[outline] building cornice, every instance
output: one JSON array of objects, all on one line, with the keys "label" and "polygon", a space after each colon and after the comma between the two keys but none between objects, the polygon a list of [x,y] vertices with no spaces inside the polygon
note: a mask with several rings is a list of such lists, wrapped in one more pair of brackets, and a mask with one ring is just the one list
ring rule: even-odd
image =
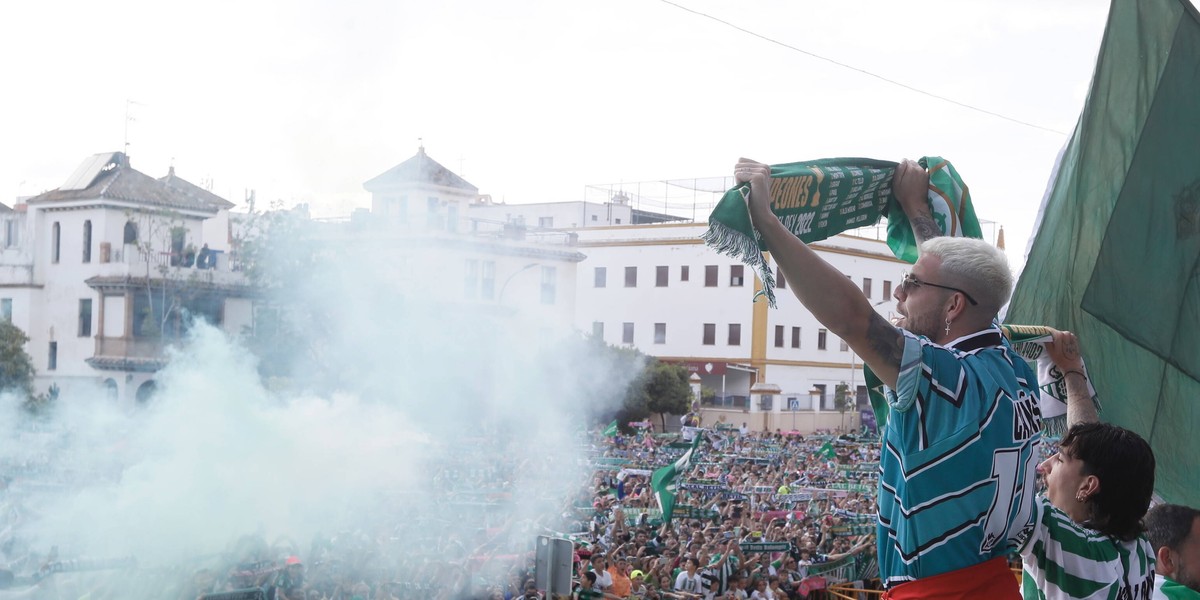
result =
[{"label": "building cornice", "polygon": [[[751,365],[752,361],[749,357],[731,357],[675,356],[654,356],[658,360],[666,362],[719,362],[740,365]],[[839,363],[815,361],[802,361],[771,359],[760,361],[766,365],[825,368],[843,369],[851,367],[852,362]]]},{"label": "building cornice", "polygon": [[205,211],[193,209],[151,206],[103,198],[98,198],[93,200],[63,201],[38,205],[38,210],[42,212],[68,212],[93,209],[111,209],[131,212],[141,214],[150,214],[175,215],[202,220],[208,219],[217,215],[220,210]]},{"label": "building cornice", "polygon": [[120,357],[102,356],[86,358],[85,362],[95,369],[110,371],[139,372],[155,372],[163,368],[169,362],[163,358],[140,358]]},{"label": "building cornice", "polygon": [[[628,240],[578,241],[578,247],[625,247],[687,245],[703,245],[704,241],[699,238],[656,238],[658,239]],[[872,252],[836,246],[832,246],[820,243],[812,243],[808,245],[816,251],[847,255],[880,260],[902,264],[907,264],[889,254]]]},{"label": "building cornice", "polygon": [[256,288],[248,284],[208,281],[201,279],[177,279],[146,277],[120,276],[95,276],[84,281],[87,285],[105,295],[119,295],[131,290],[143,290],[149,287],[153,289],[160,289],[167,285],[172,285],[192,290],[219,293],[232,297],[253,297],[257,292]]}]

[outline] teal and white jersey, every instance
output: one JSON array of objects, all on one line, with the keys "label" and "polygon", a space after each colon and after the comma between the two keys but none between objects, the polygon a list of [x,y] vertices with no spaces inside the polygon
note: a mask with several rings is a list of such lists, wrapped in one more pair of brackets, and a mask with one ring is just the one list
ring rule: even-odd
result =
[{"label": "teal and white jersey", "polygon": [[1021,550],[1023,566],[1022,595],[1027,600],[1085,599],[1092,600],[1150,600],[1155,579],[1153,549],[1144,535],[1130,542],[1123,542],[1073,522],[1070,517],[1055,507],[1043,496],[1037,496],[1035,529]]},{"label": "teal and white jersey", "polygon": [[890,412],[883,436],[879,501],[878,553],[881,579],[889,586],[969,567],[1012,552],[1030,532],[1036,483],[1036,447],[1041,438],[1036,376],[1024,360],[1009,347],[998,328],[992,327],[941,346],[904,330],[904,347],[896,389],[887,391]]}]

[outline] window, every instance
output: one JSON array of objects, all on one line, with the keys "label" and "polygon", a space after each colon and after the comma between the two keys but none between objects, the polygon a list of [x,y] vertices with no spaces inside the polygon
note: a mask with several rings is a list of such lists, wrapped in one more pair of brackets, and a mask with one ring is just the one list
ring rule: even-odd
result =
[{"label": "window", "polygon": [[792,327],[791,332],[791,347],[797,349],[801,347],[801,327]]},{"label": "window", "polygon": [[426,218],[428,227],[435,228],[438,226],[439,218],[438,212],[439,204],[438,198],[434,197],[427,197],[427,214]]},{"label": "window", "polygon": [[845,352],[849,350],[848,345],[844,340],[840,340],[840,351]]},{"label": "window", "polygon": [[620,218],[616,218],[615,221],[616,224],[621,224],[622,222]]},{"label": "window", "polygon": [[57,342],[49,341],[47,370],[55,370],[57,366]]},{"label": "window", "polygon": [[714,265],[709,265],[705,267],[705,287],[717,287],[718,271],[718,266]]},{"label": "window", "polygon": [[862,288],[864,295],[868,298],[870,298],[872,294],[872,280],[869,278],[863,278]]},{"label": "window", "polygon": [[597,339],[602,341],[604,338],[604,323],[600,321],[595,321],[592,325],[592,335]]},{"label": "window", "polygon": [[817,407],[825,409],[832,409],[833,407],[826,405],[826,396],[827,386],[824,384],[816,384],[812,386],[820,391],[819,400]]},{"label": "window", "polygon": [[396,213],[399,223],[408,223],[408,197],[406,196],[400,196],[396,208]]},{"label": "window", "polygon": [[595,267],[594,272],[594,287],[598,288],[602,288],[606,287],[606,267]]},{"label": "window", "polygon": [[18,245],[18,230],[16,218],[5,219],[5,234],[4,243],[5,247],[12,247]]},{"label": "window", "polygon": [[892,296],[892,282],[889,280],[884,280],[883,283],[883,299],[886,300],[890,299]]},{"label": "window", "polygon": [[83,237],[82,242],[83,246],[82,259],[82,263],[91,263],[92,231],[92,224],[90,220],[85,220],[83,227]]},{"label": "window", "polygon": [[740,346],[741,328],[740,324],[729,324],[728,331],[728,345],[733,346]]},{"label": "window", "polygon": [[656,269],[656,287],[668,287],[669,267],[665,266],[658,266]]},{"label": "window", "polygon": [[539,217],[539,228],[553,228],[553,217]]},{"label": "window", "polygon": [[625,344],[634,344],[634,323],[630,322],[623,322],[623,331],[622,342]]},{"label": "window", "polygon": [[635,266],[633,267],[625,267],[625,287],[637,287],[637,267]]},{"label": "window", "polygon": [[711,323],[705,323],[703,326],[703,334],[702,345],[715,345],[715,331],[716,325]]},{"label": "window", "polygon": [[184,251],[186,239],[186,230],[182,227],[175,227],[170,230],[171,244],[170,266],[178,266],[184,262]]},{"label": "window", "polygon": [[490,300],[494,297],[495,291],[495,285],[496,263],[493,261],[481,261],[481,266],[480,294],[481,298]]},{"label": "window", "polygon": [[545,305],[551,305],[555,304],[556,298],[556,287],[557,271],[556,267],[550,266],[543,266],[541,269],[541,303]]},{"label": "window", "polygon": [[786,281],[783,274],[782,269],[777,267],[776,272],[776,287],[779,289],[786,289]]},{"label": "window", "polygon": [[478,296],[479,274],[479,261],[474,259],[466,259],[465,264],[464,293],[465,298],[469,299],[473,299]]},{"label": "window", "polygon": [[591,221],[595,222],[598,221],[598,215],[593,214],[592,216],[591,214]]},{"label": "window", "polygon": [[683,265],[680,269],[680,274],[681,276],[680,281],[689,281],[689,266]]},{"label": "window", "polygon": [[784,347],[784,343],[785,327],[781,325],[775,325],[775,339],[774,343],[775,347]]},{"label": "window", "polygon": [[446,230],[450,232],[457,232],[458,210],[457,204],[449,204],[447,207]]},{"label": "window", "polygon": [[136,244],[138,240],[138,232],[137,225],[131,221],[127,221],[124,226],[123,237],[123,244]]},{"label": "window", "polygon": [[80,299],[79,304],[79,312],[78,337],[87,337],[91,336],[92,330],[92,299]]},{"label": "window", "polygon": [[51,262],[57,264],[60,258],[60,225],[58,222],[54,222],[52,226],[52,231],[51,242],[52,246],[51,251]]},{"label": "window", "polygon": [[818,334],[818,350],[826,350],[827,329],[819,329]]},{"label": "window", "polygon": [[12,322],[12,314],[13,300],[10,298],[0,299],[0,318],[8,322]]},{"label": "window", "polygon": [[666,334],[666,323],[655,323],[654,328],[654,344],[665,344]]},{"label": "window", "polygon": [[730,287],[739,287],[743,286],[744,278],[744,265],[732,265],[730,269]]}]

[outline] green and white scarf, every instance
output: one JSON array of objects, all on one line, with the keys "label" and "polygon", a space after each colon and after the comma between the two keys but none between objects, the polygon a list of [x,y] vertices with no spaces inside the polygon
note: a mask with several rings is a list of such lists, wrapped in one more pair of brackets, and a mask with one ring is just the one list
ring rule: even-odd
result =
[{"label": "green and white scarf", "polygon": [[[788,230],[806,243],[823,240],[848,230],[875,225],[882,216],[888,218],[888,243],[896,257],[911,263],[917,259],[917,243],[902,209],[892,193],[891,184],[897,163],[864,158],[832,158],[770,166],[772,210]],[[755,270],[763,285],[762,293],[772,307],[776,306],[774,295],[775,278],[763,255],[766,248],[758,232],[753,228],[745,201],[751,187],[746,182],[726,192],[709,218],[709,227],[703,236],[704,242],[719,252],[740,260]],[[928,197],[932,214],[945,235],[982,237],[967,188],[949,162],[937,157],[924,157],[918,162],[931,173]]]}]

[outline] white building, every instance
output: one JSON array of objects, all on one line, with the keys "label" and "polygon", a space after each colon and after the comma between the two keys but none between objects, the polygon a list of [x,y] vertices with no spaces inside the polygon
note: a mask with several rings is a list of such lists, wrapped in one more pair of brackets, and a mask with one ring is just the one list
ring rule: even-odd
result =
[{"label": "white building", "polygon": [[64,393],[100,385],[120,401],[146,400],[154,389],[153,374],[165,363],[163,349],[182,335],[193,318],[203,318],[236,335],[251,323],[251,302],[248,288],[230,263],[229,202],[175,176],[173,167],[167,176],[157,180],[132,168],[124,154],[117,152],[89,156],[61,187],[28,199],[0,217],[5,223],[4,249],[0,252],[0,316],[8,318],[31,338],[27,345],[36,372],[35,389],[45,393],[53,384]]},{"label": "white building", "polygon": [[[579,230],[581,250],[589,257],[581,265],[576,324],[613,344],[631,345],[663,360],[687,364],[718,397],[715,407],[777,414],[747,416],[751,428],[829,427],[839,425],[843,415],[834,412],[834,391],[836,384],[846,382],[864,404],[867,390],[857,368],[862,365],[844,342],[830,334],[796,299],[778,271],[777,309],[769,309],[765,300],[752,300],[762,286],[748,267],[705,246],[700,238],[707,225],[689,223]],[[812,245],[822,257],[851,278],[885,317],[894,306],[891,293],[907,265],[894,258],[884,242],[844,234]],[[751,389],[757,382],[779,386],[778,398],[751,401]],[[845,416],[846,427],[857,425],[857,414]],[[807,411],[833,413],[815,421]]]},{"label": "white building", "polygon": [[398,265],[394,276],[410,281],[427,282],[445,279],[458,283],[447,297],[452,302],[491,307],[503,311],[521,310],[558,327],[569,328],[575,321],[576,265],[585,258],[575,247],[576,236],[565,232],[533,229],[518,220],[488,218],[467,210],[488,204],[487,196],[480,195],[478,189],[428,156],[422,146],[416,155],[364,183],[364,188],[372,194],[370,213],[357,213],[350,224],[357,239],[366,239],[389,249],[390,261]]}]

